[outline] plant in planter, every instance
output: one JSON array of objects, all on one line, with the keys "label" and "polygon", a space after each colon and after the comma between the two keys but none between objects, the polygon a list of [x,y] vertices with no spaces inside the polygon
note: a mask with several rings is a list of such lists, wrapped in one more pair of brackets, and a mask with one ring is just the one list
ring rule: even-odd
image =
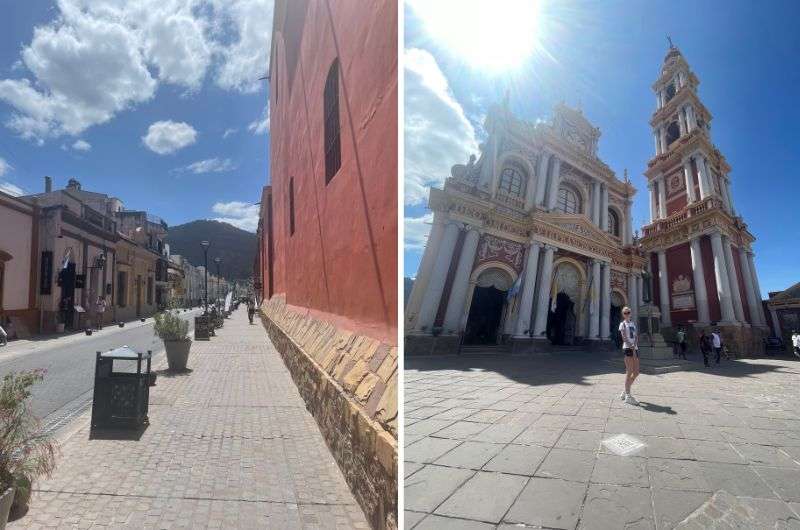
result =
[{"label": "plant in planter", "polygon": [[157,336],[164,341],[168,365],[170,371],[182,371],[186,369],[191,342],[191,340],[188,336],[189,322],[180,318],[178,312],[170,309],[157,313],[155,317],[154,331]]},{"label": "plant in planter", "polygon": [[32,482],[42,476],[49,476],[55,466],[57,448],[50,436],[42,431],[39,419],[33,415],[27,401],[31,394],[30,389],[35,383],[41,381],[44,375],[43,369],[7,374],[0,384],[0,529],[4,529],[15,495],[15,488],[20,487],[20,497],[17,501],[17,515],[26,512]]}]

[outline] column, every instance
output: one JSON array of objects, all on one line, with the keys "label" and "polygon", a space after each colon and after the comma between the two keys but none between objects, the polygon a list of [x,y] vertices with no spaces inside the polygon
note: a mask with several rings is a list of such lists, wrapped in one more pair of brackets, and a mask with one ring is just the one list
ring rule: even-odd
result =
[{"label": "column", "polygon": [[656,129],[653,134],[654,135],[655,151],[656,156],[660,155],[661,154],[660,145],[660,139],[658,130]]},{"label": "column", "polygon": [[650,219],[651,223],[658,219],[658,212],[655,180],[648,182],[647,186],[650,193]]},{"label": "column", "polygon": [[693,155],[698,171],[698,178],[700,190],[701,200],[707,198],[711,193],[709,186],[710,182],[706,172],[705,159],[703,155],[699,153]]},{"label": "column", "polygon": [[731,215],[736,215],[736,213],[733,205],[732,196],[730,189],[730,180],[726,177],[722,178],[723,192],[723,196],[726,198],[727,202],[728,209]]},{"label": "column", "polygon": [[654,95],[656,95],[656,99],[657,109],[658,111],[661,107],[661,94],[662,93],[658,92]]},{"label": "column", "polygon": [[609,262],[603,262],[601,266],[602,286],[601,311],[600,316],[600,336],[602,340],[608,340],[610,332],[610,301],[611,296],[610,277],[611,268]]},{"label": "column", "polygon": [[514,336],[518,338],[527,337],[527,333],[531,328],[531,319],[533,299],[537,273],[540,250],[542,245],[540,242],[532,241],[529,248],[524,273],[524,282],[522,288],[522,293]]},{"label": "column", "polygon": [[463,243],[444,319],[444,327],[445,333],[457,333],[461,331],[462,322],[468,291],[469,281],[480,236],[478,230],[473,227],[469,227]]},{"label": "column", "polygon": [[554,156],[553,157],[552,173],[550,177],[550,185],[548,189],[547,205],[547,209],[552,210],[555,206],[557,198],[558,189],[560,185],[560,159]]},{"label": "column", "polygon": [[434,222],[430,232],[415,280],[409,298],[408,305],[406,309],[406,327],[412,328],[418,319],[418,314],[427,285],[432,271],[445,229],[445,225],[434,213]]},{"label": "column", "polygon": [[643,289],[643,282],[644,280],[642,274],[636,274],[636,292],[638,304],[639,308],[644,305],[643,294],[644,290]]},{"label": "column", "polygon": [[697,127],[696,116],[693,107],[689,104],[686,108],[688,121],[687,122],[690,133]]},{"label": "column", "polygon": [[632,201],[628,200],[630,201],[626,201],[625,214],[625,237],[624,244],[628,245],[632,244],[633,240],[632,239],[633,232],[632,231],[632,214],[631,209],[632,205]]},{"label": "column", "polygon": [[593,225],[599,226],[600,221],[599,217],[600,209],[600,183],[597,181],[592,181],[592,217],[591,217]]},{"label": "column", "polygon": [[668,146],[667,147],[666,133],[666,129],[663,125],[659,130],[660,137],[661,149],[662,154],[667,152]]},{"label": "column", "polygon": [[766,326],[766,320],[765,315],[761,301],[762,299],[761,291],[754,263],[754,255],[752,252],[748,252],[747,256],[750,273],[751,274],[755,292],[758,302],[758,313],[762,326]]},{"label": "column", "polygon": [[717,294],[720,302],[722,323],[729,324],[735,322],[735,316],[731,297],[729,280],[725,263],[723,246],[720,232],[713,232],[711,235],[711,240],[714,264],[714,271],[717,288]]},{"label": "column", "polygon": [[703,160],[706,178],[707,184],[707,188],[710,195],[716,194],[716,188],[713,181],[713,178],[709,162],[707,158],[703,156]]},{"label": "column", "polygon": [[750,277],[749,265],[744,247],[739,247],[738,251],[740,262],[740,267],[745,285],[745,293],[748,305],[750,316],[750,321],[753,326],[761,325],[758,308],[759,304],[755,292],[751,275]]},{"label": "column", "polygon": [[657,253],[659,270],[658,272],[661,319],[662,325],[667,326],[671,326],[670,302],[670,295],[668,277],[668,271],[667,267],[666,254],[665,250],[659,250]]},{"label": "column", "polygon": [[545,253],[542,261],[538,296],[536,306],[536,311],[534,317],[534,338],[543,338],[546,332],[547,318],[549,311],[549,301],[552,278],[553,255],[556,247],[545,245]]},{"label": "column", "polygon": [[534,201],[535,205],[541,205],[543,201],[548,177],[547,171],[549,162],[551,155],[545,151],[543,151],[539,161],[537,176],[536,189]]},{"label": "column", "polygon": [[446,226],[429,281],[423,297],[418,318],[414,327],[415,331],[431,331],[440,302],[444,286],[451,262],[453,252],[459,233],[459,226],[452,222]]},{"label": "column", "polygon": [[699,236],[692,239],[690,243],[694,291],[696,307],[698,315],[698,324],[707,326],[710,322],[710,314],[702,259],[701,252],[700,240]]},{"label": "column", "polygon": [[694,185],[691,168],[691,161],[688,157],[687,159],[683,160],[683,168],[686,188],[687,192],[687,199],[689,203],[695,202],[696,200]]},{"label": "column", "polygon": [[772,327],[773,336],[778,337],[782,336],[780,323],[778,319],[777,313],[773,307],[770,307],[769,310],[771,315]]},{"label": "column", "polygon": [[599,308],[602,289],[601,282],[600,269],[601,261],[594,258],[591,262],[591,281],[589,315],[590,315],[589,330],[589,340],[596,340],[599,334],[600,320],[600,312]]},{"label": "column", "polygon": [[745,323],[741,294],[732,253],[731,244],[728,237],[723,237],[723,247],[728,275],[730,284],[730,292],[732,297],[734,312],[737,321],[741,323]]},{"label": "column", "polygon": [[601,187],[600,223],[599,225],[602,231],[606,231],[608,226],[608,189],[606,184],[602,184]]},{"label": "column", "polygon": [[678,112],[678,118],[680,135],[681,137],[687,134],[687,129],[685,121],[684,109],[679,107]]},{"label": "column", "polygon": [[657,178],[658,194],[658,203],[659,217],[663,219],[667,217],[666,192],[666,183],[665,178],[663,175]]},{"label": "column", "polygon": [[628,307],[630,307],[632,314],[632,318],[634,322],[638,322],[638,295],[637,291],[638,285],[638,281],[636,275],[632,273],[628,273]]}]

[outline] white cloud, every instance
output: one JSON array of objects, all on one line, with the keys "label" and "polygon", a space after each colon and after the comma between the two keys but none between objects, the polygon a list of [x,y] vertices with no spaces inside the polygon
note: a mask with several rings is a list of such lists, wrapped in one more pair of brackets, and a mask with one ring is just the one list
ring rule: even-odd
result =
[{"label": "white cloud", "polygon": [[450,90],[448,82],[432,55],[427,51],[419,49],[406,49],[405,54],[405,118],[404,122],[405,154],[405,204],[423,204],[427,198],[429,186],[441,185],[450,172],[452,164],[465,163],[469,155],[478,151],[475,129],[467,118],[463,109]]},{"label": "white cloud", "polygon": [[263,134],[268,132],[270,127],[270,110],[268,105],[262,113],[261,117],[257,120],[252,122],[248,125],[248,130],[254,134]]},{"label": "white cloud", "polygon": [[225,222],[244,230],[254,232],[257,230],[259,218],[259,205],[236,201],[224,203],[215,203],[212,208],[213,213],[220,215],[222,217],[215,217],[214,220]]},{"label": "white cloud", "polygon": [[74,150],[83,151],[85,152],[91,150],[91,144],[81,139],[80,139],[73,143],[72,147]]},{"label": "white cloud", "polygon": [[212,158],[195,162],[181,169],[183,171],[188,171],[199,174],[214,172],[225,172],[230,171],[236,168],[236,165],[229,159]]},{"label": "white cloud", "polygon": [[13,168],[5,159],[1,158],[0,159],[0,176],[2,176],[7,172]]},{"label": "white cloud", "polygon": [[142,139],[144,144],[151,150],[158,154],[164,155],[172,153],[182,148],[195,143],[197,135],[196,130],[190,125],[184,122],[175,122],[169,120],[155,122],[149,126],[147,134]]},{"label": "white cloud", "polygon": [[13,72],[21,77],[14,79],[0,79],[0,99],[13,109],[4,125],[21,137],[41,144],[47,139],[66,135],[77,136],[90,127],[107,122],[116,115],[154,97],[160,82],[181,86],[191,91],[199,90],[208,73],[213,72],[216,83],[224,89],[253,93],[265,85],[259,79],[268,69],[273,0],[57,0],[57,15],[50,22],[34,27],[31,42],[22,46],[21,59],[14,63]]},{"label": "white cloud", "polygon": [[433,220],[433,213],[427,213],[420,217],[404,217],[404,247],[406,251],[422,251],[425,246]]},{"label": "white cloud", "polygon": [[12,196],[18,197],[26,194],[23,189],[9,182],[0,181],[0,191]]},{"label": "white cloud", "polygon": [[264,86],[265,81],[258,79],[266,74],[269,68],[269,56],[274,5],[274,0],[240,0],[233,2],[226,0],[214,0],[215,9],[222,15],[221,20],[229,22],[236,30],[236,38],[230,45],[222,47],[220,64],[215,81],[223,89],[233,89],[245,92],[255,92]]},{"label": "white cloud", "polygon": [[236,133],[238,130],[235,128],[229,128],[224,131],[223,136],[222,134],[223,139],[225,139],[231,135]]}]

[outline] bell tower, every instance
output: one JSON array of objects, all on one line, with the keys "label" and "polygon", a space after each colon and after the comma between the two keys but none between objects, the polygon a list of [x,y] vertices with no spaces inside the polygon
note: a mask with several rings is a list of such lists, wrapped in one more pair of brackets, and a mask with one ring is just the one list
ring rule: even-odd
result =
[{"label": "bell tower", "polygon": [[760,351],[762,334],[766,327],[751,245],[755,239],[735,209],[730,184],[730,166],[713,142],[711,128],[712,116],[698,95],[699,80],[680,51],[671,42],[652,88],[655,95],[656,108],[650,119],[656,152],[644,171],[648,182],[650,206],[650,223],[643,227],[642,248],[649,256],[648,264],[654,277],[654,302],[658,304],[666,336],[680,328],[703,328],[711,326],[722,328],[728,344],[744,354]]}]

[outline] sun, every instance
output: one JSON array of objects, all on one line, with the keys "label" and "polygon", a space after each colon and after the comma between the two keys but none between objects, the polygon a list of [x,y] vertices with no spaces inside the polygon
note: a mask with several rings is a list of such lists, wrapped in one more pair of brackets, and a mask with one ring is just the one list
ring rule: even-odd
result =
[{"label": "sun", "polygon": [[427,33],[434,39],[475,69],[496,73],[514,69],[524,63],[536,48],[540,15],[540,0],[407,0],[415,13],[423,22]]}]

